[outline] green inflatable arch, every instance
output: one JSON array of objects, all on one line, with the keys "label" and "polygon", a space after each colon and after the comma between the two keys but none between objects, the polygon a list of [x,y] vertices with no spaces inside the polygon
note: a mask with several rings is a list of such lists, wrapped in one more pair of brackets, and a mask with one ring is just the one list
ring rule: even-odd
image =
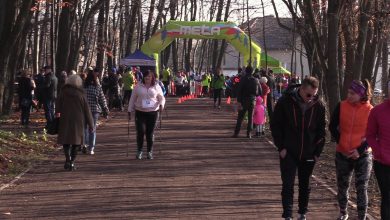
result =
[{"label": "green inflatable arch", "polygon": [[[176,38],[210,39],[225,40],[231,44],[236,50],[243,54],[246,64],[249,64],[250,60],[252,61],[251,66],[258,69],[261,64],[261,49],[257,44],[252,41],[250,46],[249,38],[234,22],[211,22],[189,21],[178,21],[170,20],[164,27],[160,29],[147,41],[141,46],[141,51],[147,55],[154,58],[156,61],[156,71],[158,74],[159,53],[163,50]],[[251,46],[252,50],[249,50]]]}]

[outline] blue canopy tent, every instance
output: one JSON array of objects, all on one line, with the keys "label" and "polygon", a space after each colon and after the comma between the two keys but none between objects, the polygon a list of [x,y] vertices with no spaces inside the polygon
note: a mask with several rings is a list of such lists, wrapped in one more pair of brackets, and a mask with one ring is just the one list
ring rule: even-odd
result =
[{"label": "blue canopy tent", "polygon": [[119,64],[122,65],[128,66],[129,67],[133,67],[138,66],[142,69],[140,70],[143,71],[149,69],[153,71],[155,71],[156,63],[155,59],[150,57],[146,55],[142,52],[140,50],[136,50],[135,52],[121,59],[120,60]]},{"label": "blue canopy tent", "polygon": [[120,65],[133,66],[156,66],[156,62],[154,58],[149,57],[139,50],[136,50],[135,52],[121,59],[120,60]]}]

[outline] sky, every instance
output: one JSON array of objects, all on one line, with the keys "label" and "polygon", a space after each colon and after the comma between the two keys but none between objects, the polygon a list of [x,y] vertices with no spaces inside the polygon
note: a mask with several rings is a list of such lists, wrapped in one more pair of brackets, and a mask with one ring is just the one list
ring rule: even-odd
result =
[{"label": "sky", "polygon": [[[261,4],[260,0],[249,0],[249,7],[253,7],[256,9],[251,9],[250,12],[250,17],[253,18],[257,17],[261,17],[263,16],[262,11]],[[287,8],[284,3],[280,0],[274,0],[277,8],[279,17],[291,17]],[[265,15],[271,15],[275,16],[274,10],[272,5],[271,0],[264,0],[265,11]],[[241,22],[238,14],[240,13],[241,16],[242,12],[236,11],[230,16],[230,20],[239,23]],[[246,2],[246,0],[236,0],[239,2]]]}]

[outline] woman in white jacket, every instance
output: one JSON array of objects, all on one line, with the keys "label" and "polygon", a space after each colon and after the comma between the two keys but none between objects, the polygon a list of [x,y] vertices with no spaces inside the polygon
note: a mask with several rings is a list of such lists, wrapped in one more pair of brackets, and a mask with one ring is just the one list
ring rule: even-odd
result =
[{"label": "woman in white jacket", "polygon": [[147,159],[153,159],[153,150],[154,130],[158,116],[158,111],[162,111],[165,104],[165,99],[161,87],[156,83],[156,79],[155,74],[149,70],[144,72],[142,82],[136,85],[131,96],[128,108],[129,120],[131,119],[131,113],[135,111],[135,122],[137,134],[136,136],[137,140],[137,150],[136,159],[142,159],[142,152],[144,137],[146,134],[147,150]]}]

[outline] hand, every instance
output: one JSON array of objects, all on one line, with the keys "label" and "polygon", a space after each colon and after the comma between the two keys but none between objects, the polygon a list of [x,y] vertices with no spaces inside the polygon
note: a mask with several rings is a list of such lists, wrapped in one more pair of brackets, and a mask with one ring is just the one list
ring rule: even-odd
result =
[{"label": "hand", "polygon": [[131,112],[128,112],[128,120],[131,121]]},{"label": "hand", "polygon": [[91,133],[95,131],[96,130],[92,127],[89,127],[88,131],[89,129],[89,133],[90,131]]},{"label": "hand", "polygon": [[351,151],[349,155],[347,157],[352,159],[355,160],[359,158],[360,157],[359,153],[356,149],[352,151]]},{"label": "hand", "polygon": [[283,159],[286,157],[287,151],[286,149],[282,149],[279,153],[282,160]]}]

